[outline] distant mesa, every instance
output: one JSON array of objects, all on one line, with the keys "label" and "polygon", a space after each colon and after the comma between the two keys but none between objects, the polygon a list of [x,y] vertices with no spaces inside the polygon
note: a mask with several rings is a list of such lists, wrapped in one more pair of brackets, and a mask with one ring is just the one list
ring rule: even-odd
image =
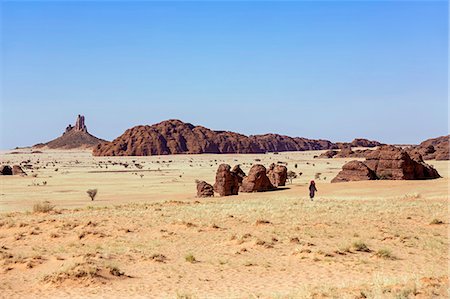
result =
[{"label": "distant mesa", "polygon": [[411,155],[420,154],[424,160],[450,160],[449,149],[449,141],[450,135],[446,135],[448,136],[443,136],[426,140],[416,146],[411,147],[408,151]]},{"label": "distant mesa", "polygon": [[337,143],[338,148],[342,149],[344,148],[361,147],[370,148],[379,146],[383,145],[383,144],[377,141],[365,139],[363,138],[355,138],[352,142],[348,143],[337,142],[336,145]]},{"label": "distant mesa", "polygon": [[100,143],[105,141],[94,136],[89,133],[85,124],[85,117],[79,114],[73,127],[70,123],[67,127],[63,135],[53,140],[46,143],[42,143],[34,145],[33,148],[65,149],[90,149],[96,146]]},{"label": "distant mesa", "polygon": [[218,154],[227,153],[257,153],[332,149],[337,148],[337,145],[327,140],[320,140],[286,136],[276,134],[254,135],[248,136],[234,132],[224,131],[214,131],[202,126],[195,126],[189,123],[185,123],[179,120],[168,120],[150,126],[146,125],[136,126],[127,130],[113,141],[99,144],[93,149],[93,155],[98,156],[139,156],[158,155],[181,154],[191,154],[214,153]]}]

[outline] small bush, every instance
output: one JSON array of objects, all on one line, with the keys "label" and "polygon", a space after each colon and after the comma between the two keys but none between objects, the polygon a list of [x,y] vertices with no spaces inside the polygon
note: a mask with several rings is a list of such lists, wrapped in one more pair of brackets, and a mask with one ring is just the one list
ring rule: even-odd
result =
[{"label": "small bush", "polygon": [[33,212],[38,213],[47,213],[54,210],[55,205],[51,205],[49,201],[43,201],[45,202],[35,204],[33,207]]},{"label": "small bush", "polygon": [[93,200],[94,200],[97,194],[97,189],[89,189],[88,191],[87,189],[87,193],[93,202]]},{"label": "small bush", "polygon": [[360,241],[359,241],[352,243],[352,247],[357,251],[364,252],[369,252],[371,251],[366,244]]},{"label": "small bush", "polygon": [[375,253],[375,257],[376,256],[380,258],[386,259],[390,259],[392,260],[396,259],[393,255],[389,249],[380,249]]},{"label": "small bush", "polygon": [[442,220],[438,219],[434,218],[436,219],[434,219],[429,223],[432,225],[437,225],[444,224],[444,222]]},{"label": "small bush", "polygon": [[185,261],[192,263],[196,263],[197,262],[196,258],[192,255],[194,254],[189,253],[191,254],[187,254],[185,257]]}]

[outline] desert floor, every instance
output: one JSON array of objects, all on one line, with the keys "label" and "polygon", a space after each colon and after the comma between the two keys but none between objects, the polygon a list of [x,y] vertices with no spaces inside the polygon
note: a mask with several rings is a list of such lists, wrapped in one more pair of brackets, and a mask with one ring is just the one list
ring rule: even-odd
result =
[{"label": "desert floor", "polygon": [[[371,181],[330,184],[331,180],[348,159],[313,159],[319,151],[252,155],[186,155],[143,157],[92,157],[89,152],[49,152],[39,153],[1,154],[1,163],[31,165],[26,177],[14,176],[0,177],[0,298],[65,298],[88,297],[117,298],[139,297],[186,298],[448,298],[449,243],[448,226],[448,161],[427,161],[436,167],[443,178],[429,181]],[[220,163],[239,164],[247,173],[253,162],[267,166],[273,162],[286,162],[288,169],[302,174],[282,190],[206,199],[196,199],[195,178],[214,183],[215,171]],[[313,203],[308,198],[307,183],[314,178],[319,191]],[[33,206],[48,200],[55,207],[50,212],[34,212]],[[98,189],[98,196],[92,202],[86,193],[87,189]]]}]

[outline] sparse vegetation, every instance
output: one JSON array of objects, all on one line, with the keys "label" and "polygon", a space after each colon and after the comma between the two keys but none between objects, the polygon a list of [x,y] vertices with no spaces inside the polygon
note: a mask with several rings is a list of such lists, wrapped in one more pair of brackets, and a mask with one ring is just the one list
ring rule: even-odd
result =
[{"label": "sparse vegetation", "polygon": [[436,218],[434,219],[429,223],[432,225],[438,225],[443,224],[445,223],[441,220]]},{"label": "sparse vegetation", "polygon": [[97,189],[90,189],[86,191],[88,192],[87,193],[89,197],[90,197],[92,201],[94,200],[97,194]]},{"label": "sparse vegetation", "polygon": [[195,258],[193,254],[190,253],[185,256],[185,261],[189,262],[190,263],[194,263],[198,262],[196,258]]},{"label": "sparse vegetation", "polygon": [[375,253],[375,257],[376,256],[380,258],[393,260],[397,258],[391,253],[392,252],[388,249],[380,249]]},{"label": "sparse vegetation", "polygon": [[367,245],[363,242],[361,241],[357,241],[353,243],[352,246],[353,247],[355,251],[364,252],[369,252],[371,251]]},{"label": "sparse vegetation", "polygon": [[41,203],[37,203],[33,205],[33,212],[38,213],[46,213],[50,212],[54,210],[55,206],[53,205],[48,201],[45,201]]}]

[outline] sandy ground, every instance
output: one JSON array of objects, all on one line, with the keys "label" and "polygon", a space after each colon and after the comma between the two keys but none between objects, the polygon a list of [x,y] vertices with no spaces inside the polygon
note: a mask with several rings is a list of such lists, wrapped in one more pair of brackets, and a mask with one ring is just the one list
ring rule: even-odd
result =
[{"label": "sandy ground", "polygon": [[[121,298],[125,297],[198,298],[448,298],[448,239],[448,161],[430,161],[444,178],[427,181],[372,181],[333,184],[329,183],[348,159],[313,159],[320,151],[253,155],[186,155],[143,157],[92,157],[89,152],[52,151],[39,154],[1,154],[1,162],[12,164],[23,162],[32,166],[26,177],[0,177],[0,298],[77,297]],[[247,173],[253,162],[268,166],[272,162],[286,162],[289,169],[302,174],[284,189],[272,192],[245,194],[230,197],[205,199],[195,199],[195,178],[214,183],[215,171],[220,163],[239,164]],[[314,178],[319,192],[314,202],[308,200],[307,183]],[[33,205],[48,200],[55,209],[47,213],[33,212]],[[85,191],[98,188],[98,196],[92,202]]]}]

